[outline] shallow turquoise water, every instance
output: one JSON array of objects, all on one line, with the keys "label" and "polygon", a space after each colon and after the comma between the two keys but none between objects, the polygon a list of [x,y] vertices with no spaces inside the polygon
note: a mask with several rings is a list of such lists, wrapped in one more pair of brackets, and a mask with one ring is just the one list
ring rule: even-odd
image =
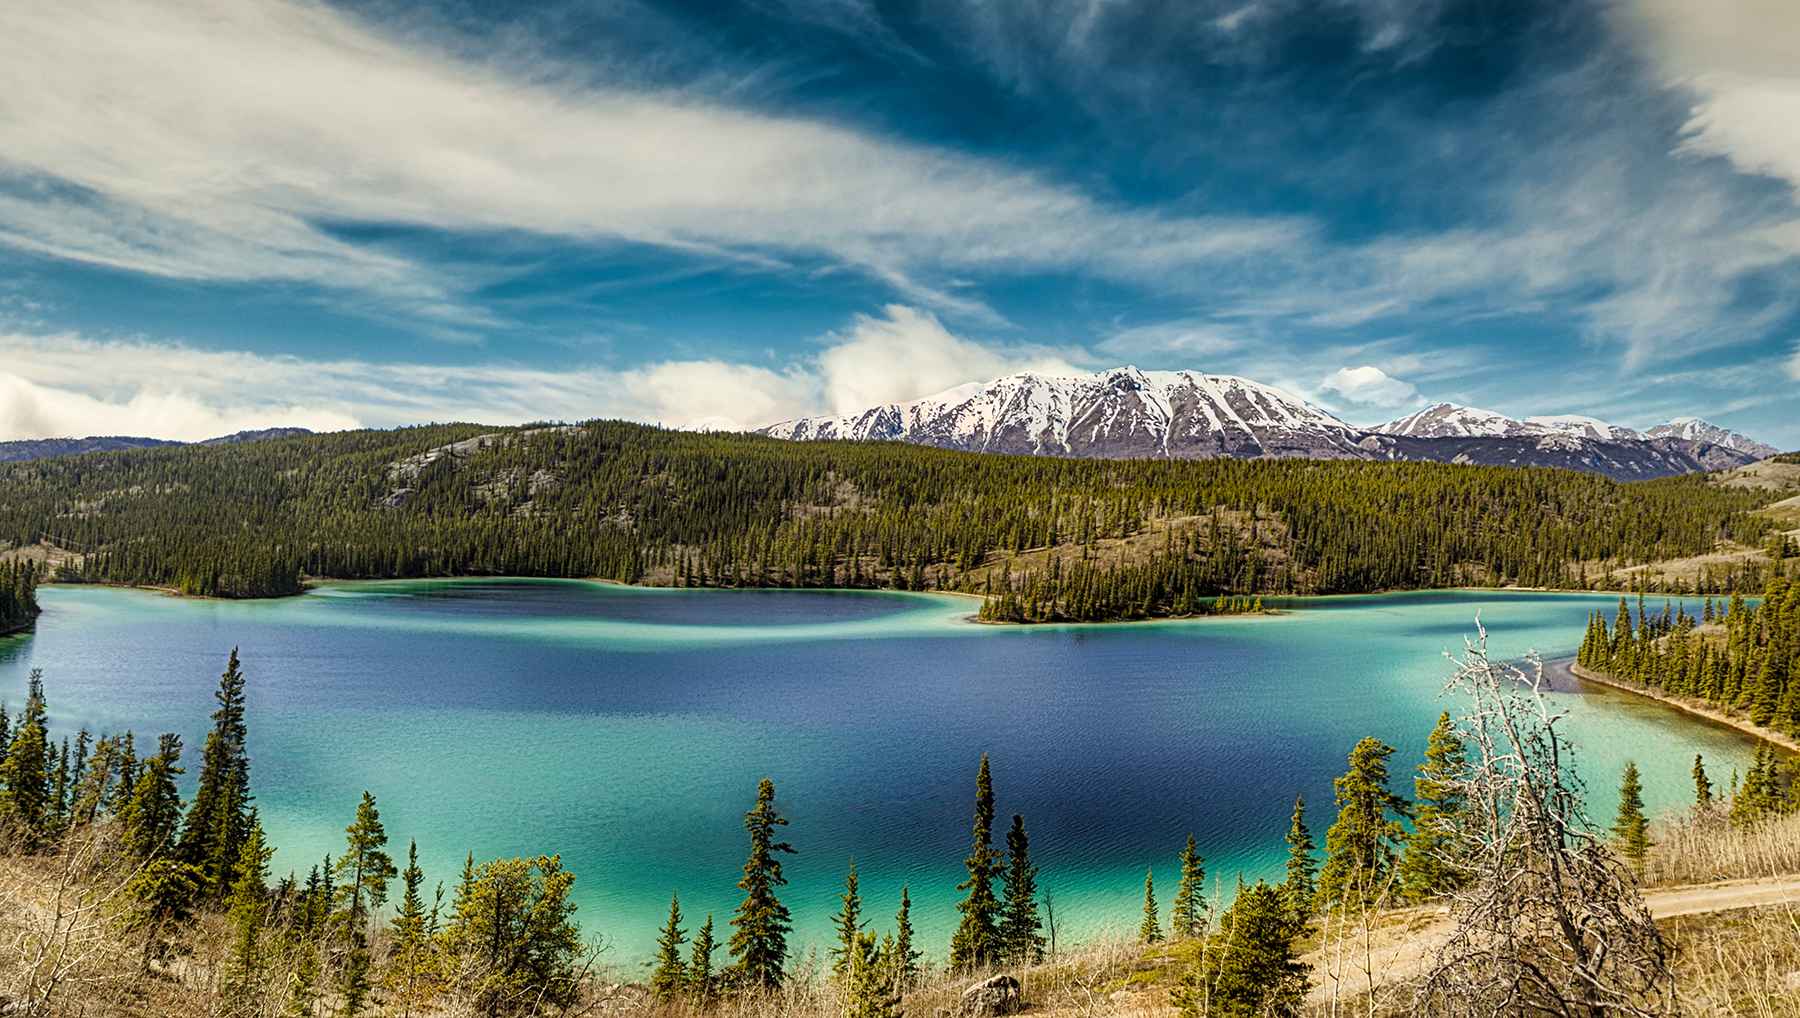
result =
[{"label": "shallow turquoise water", "polygon": [[[642,590],[568,581],[468,581],[340,584],[280,602],[209,602],[115,589],[48,587],[36,634],[0,641],[0,697],[18,703],[29,668],[44,668],[56,727],[183,733],[194,764],[227,650],[240,645],[247,675],[254,788],[283,873],[336,851],[362,789],[375,791],[398,856],[415,837],[431,879],[453,880],[463,857],[559,852],[578,875],[579,915],[627,967],[646,959],[673,889],[691,917],[729,915],[745,847],[740,820],[764,774],[774,777],[798,854],[787,863],[798,944],[824,944],[847,860],[858,859],[867,913],[885,924],[909,882],[925,946],[941,959],[953,922],[979,753],[990,752],[1002,820],[1022,812],[1066,939],[1077,940],[1109,925],[1135,929],[1145,867],[1154,865],[1164,898],[1174,890],[1176,851],[1191,830],[1219,882],[1278,873],[1291,799],[1303,792],[1320,842],[1331,815],[1330,784],[1355,740],[1371,734],[1399,747],[1394,769],[1404,792],[1438,711],[1447,650],[1459,650],[1479,611],[1497,656],[1573,653],[1590,608],[1614,606],[1617,596],[1451,592],[1315,599],[1288,615],[1116,626],[990,627],[968,624],[969,599],[890,593]],[[1748,765],[1752,743],[1623,693],[1564,693],[1595,819],[1609,820],[1619,768],[1635,758],[1652,808],[1686,804],[1692,755],[1704,752],[1717,781]]]}]

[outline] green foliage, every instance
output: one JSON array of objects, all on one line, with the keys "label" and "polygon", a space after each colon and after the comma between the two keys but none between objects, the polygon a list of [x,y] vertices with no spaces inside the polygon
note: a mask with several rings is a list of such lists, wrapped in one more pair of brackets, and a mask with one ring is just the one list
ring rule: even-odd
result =
[{"label": "green foliage", "polygon": [[474,1014],[501,1015],[556,1013],[576,1000],[584,946],[572,916],[576,908],[569,899],[575,878],[555,855],[493,860],[473,869],[466,893],[461,895],[442,937],[457,980],[455,989]]},{"label": "green foliage", "polygon": [[845,968],[845,1018],[900,1018],[899,995],[895,989],[891,967],[878,949],[875,934],[861,933],[856,935],[849,961]]},{"label": "green foliage", "polygon": [[853,858],[849,864],[845,890],[840,898],[841,906],[839,913],[833,917],[833,924],[837,932],[838,941],[831,951],[833,974],[841,979],[845,976],[858,951],[862,927],[860,918],[861,906],[856,866]]},{"label": "green foliage", "polygon": [[1416,811],[1413,832],[1408,836],[1398,872],[1405,898],[1420,903],[1448,893],[1465,885],[1469,878],[1457,832],[1465,809],[1460,783],[1465,779],[1468,766],[1464,744],[1457,733],[1448,711],[1442,712],[1428,739],[1426,753],[1415,780]]},{"label": "green foliage", "polygon": [[1197,939],[1205,935],[1209,922],[1208,905],[1204,895],[1205,870],[1204,861],[1198,852],[1195,837],[1190,833],[1180,856],[1180,878],[1171,909],[1170,936],[1177,941]]},{"label": "green foliage", "polygon": [[265,847],[263,832],[259,823],[253,818],[233,870],[234,878],[227,903],[227,917],[231,932],[230,950],[223,987],[225,997],[233,1001],[247,1013],[256,1013],[262,997],[261,974],[264,965],[262,937],[268,910],[267,865],[274,851]]},{"label": "green foliage", "polygon": [[968,894],[958,906],[962,918],[950,944],[949,963],[953,969],[970,969],[988,966],[1000,961],[999,921],[1002,908],[993,888],[993,881],[1001,875],[1003,859],[991,846],[992,827],[995,814],[994,795],[988,758],[984,752],[979,764],[971,850],[965,861],[967,879],[956,888]]},{"label": "green foliage", "polygon": [[701,1007],[707,1006],[714,997],[716,990],[716,980],[713,969],[713,956],[717,946],[715,941],[713,916],[709,913],[694,939],[688,964],[686,968],[687,990],[689,997]]},{"label": "green foliage", "polygon": [[1702,754],[1696,754],[1692,770],[1692,775],[1695,785],[1695,803],[1697,807],[1707,807],[1713,802],[1713,786],[1705,769]]},{"label": "green foliage", "polygon": [[682,927],[682,916],[677,893],[671,899],[668,918],[658,937],[656,958],[650,979],[651,996],[658,1001],[669,1002],[678,999],[688,987],[688,974],[680,949],[687,939]]},{"label": "green foliage", "polygon": [[1308,967],[1299,960],[1297,941],[1301,933],[1286,895],[1278,888],[1261,881],[1242,888],[1220,919],[1219,932],[1207,941],[1198,965],[1184,976],[1172,993],[1171,1001],[1183,1018],[1282,1018],[1299,1014],[1304,1000]]},{"label": "green foliage", "polygon": [[1660,694],[1696,700],[1749,718],[1752,722],[1792,736],[1800,736],[1800,662],[1800,583],[1784,577],[1769,580],[1758,605],[1734,595],[1710,624],[1695,620],[1684,608],[1665,604],[1660,613],[1649,612],[1640,597],[1635,617],[1623,598],[1613,625],[1597,614],[1591,618],[1578,658],[1582,666]]},{"label": "green foliage", "polygon": [[1007,838],[1007,852],[1002,901],[997,933],[1001,958],[1010,964],[1035,964],[1042,961],[1045,943],[1036,899],[1038,869],[1030,860],[1029,843],[1022,815],[1014,814]]},{"label": "green foliage", "polygon": [[28,561],[22,562],[0,561],[0,636],[29,626],[40,612],[35,596],[36,587],[41,577],[36,563]]},{"label": "green foliage", "polygon": [[52,780],[48,761],[49,747],[46,704],[41,670],[35,669],[30,673],[26,705],[10,729],[4,760],[0,760],[0,839],[29,852],[45,847],[50,837],[54,813],[51,802]]},{"label": "green foliage", "polygon": [[1288,832],[1285,839],[1288,849],[1288,856],[1285,879],[1280,888],[1297,922],[1303,928],[1309,925],[1318,902],[1316,846],[1305,820],[1305,806],[1303,797],[1297,795]]},{"label": "green foliage", "polygon": [[738,886],[746,894],[730,924],[736,928],[728,944],[734,963],[733,979],[754,987],[773,989],[783,982],[787,950],[786,935],[792,930],[789,910],[778,900],[776,889],[786,884],[779,855],[796,851],[786,842],[776,840],[776,830],[789,824],[775,806],[775,788],[771,779],[761,779],[756,804],[745,816],[744,825],[752,844]]},{"label": "green foliage", "polygon": [[1153,871],[1147,870],[1145,879],[1142,917],[1138,933],[1139,942],[1147,945],[1159,943],[1163,940],[1163,933],[1160,926],[1157,903],[1154,890]]},{"label": "green foliage", "polygon": [[199,872],[203,895],[223,898],[233,885],[236,866],[250,827],[249,761],[246,748],[245,681],[234,646],[214,697],[218,706],[212,715],[213,727],[205,740],[195,794],[189,805],[177,851],[180,858]]},{"label": "green foliage", "polygon": [[[166,733],[159,738],[158,752],[145,762],[136,780],[130,799],[120,812],[121,840],[126,849],[138,860],[162,859],[170,855],[181,816],[181,804],[175,779],[185,771],[178,766],[182,749],[180,737],[172,733]],[[197,884],[198,874],[192,872],[191,877]]]},{"label": "green foliage", "polygon": [[401,871],[402,895],[397,913],[389,923],[392,930],[395,990],[409,1005],[419,990],[429,957],[429,922],[423,896],[424,873],[418,863],[417,843],[409,840],[406,868]]},{"label": "green foliage", "polygon": [[[1770,493],[1716,487],[1698,476],[1628,484],[1566,471],[1421,463],[1102,460],[999,456],[878,443],[790,443],[752,436],[679,433],[618,421],[573,427],[490,430],[465,424],[331,434],[234,445],[169,447],[0,465],[0,543],[46,541],[84,554],[70,578],[161,586],[196,594],[249,597],[297,593],[304,575],[361,578],[507,574],[726,586],[949,587],[992,594],[991,617],[1023,620],[1100,619],[1258,610],[1255,594],[1347,592],[1484,583],[1576,587],[1608,583],[1607,568],[1709,552],[1720,537],[1760,545],[1772,524],[1747,512],[1771,500]],[[1109,559],[1102,542],[1139,537],[1159,521],[1167,532],[1144,556]],[[1747,565],[1704,576],[1706,590],[1746,589],[1764,580]],[[1048,563],[994,572],[996,564],[1019,551],[1058,548]]]},{"label": "green foliage", "polygon": [[915,984],[921,971],[923,952],[916,950],[913,925],[911,919],[911,906],[908,886],[902,885],[899,908],[896,915],[896,925],[892,947],[889,953],[896,989],[901,992],[908,990]]},{"label": "green foliage", "polygon": [[1648,821],[1644,812],[1640,775],[1635,763],[1628,761],[1622,775],[1617,813],[1612,830],[1621,854],[1638,872],[1642,872],[1649,844],[1648,833]]},{"label": "green foliage", "polygon": [[1344,901],[1370,905],[1391,893],[1396,849],[1403,843],[1406,833],[1402,821],[1409,813],[1408,803],[1389,789],[1388,761],[1395,749],[1371,737],[1362,739],[1351,751],[1347,773],[1333,781],[1339,813],[1326,835],[1326,860],[1319,876],[1319,900],[1327,907]]}]

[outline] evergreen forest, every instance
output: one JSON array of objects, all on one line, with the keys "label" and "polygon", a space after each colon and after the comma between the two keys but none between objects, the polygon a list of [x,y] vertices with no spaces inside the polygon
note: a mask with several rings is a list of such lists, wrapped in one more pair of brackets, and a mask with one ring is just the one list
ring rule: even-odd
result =
[{"label": "evergreen forest", "polygon": [[[472,575],[579,577],[678,586],[875,587],[987,594],[986,618],[1002,621],[1102,620],[1253,610],[1255,594],[1325,594],[1470,585],[1625,586],[1616,569],[1711,551],[1722,539],[1757,546],[1773,525],[1754,513],[1768,493],[1720,487],[1694,476],[1625,484],[1569,471],[1397,462],[1278,460],[1088,460],[965,453],[889,443],[791,443],[750,435],[683,433],[618,421],[498,430],[462,424],[313,435],[239,444],[110,452],[0,465],[0,545],[50,544],[75,556],[58,567],[55,579],[150,586],[210,597],[266,597],[299,593],[307,578],[397,578]],[[1668,586],[1717,593],[1756,590],[1778,569],[1744,560]],[[1631,582],[1658,588],[1640,571]]]}]

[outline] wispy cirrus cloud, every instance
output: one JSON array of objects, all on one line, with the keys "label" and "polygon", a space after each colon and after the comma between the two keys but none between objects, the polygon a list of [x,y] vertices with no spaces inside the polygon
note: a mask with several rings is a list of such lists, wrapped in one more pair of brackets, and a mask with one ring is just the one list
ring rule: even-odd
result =
[{"label": "wispy cirrus cloud", "polygon": [[934,281],[959,268],[1008,273],[1073,268],[1136,280],[1305,243],[1311,226],[1299,218],[1180,215],[1117,206],[1005,163],[872,135],[822,120],[757,113],[693,94],[648,90],[507,64],[479,63],[381,32],[341,10],[300,0],[184,0],[154,5],[74,0],[10,11],[0,48],[0,241],[46,254],[186,279],[284,279],[370,290],[443,314],[458,298],[455,271],[348,243],[330,229],[338,223],[374,223],[463,232],[514,231],[587,243],[631,242],[778,265],[783,256],[823,258],[865,270],[913,295],[973,314],[979,301],[953,294]]}]

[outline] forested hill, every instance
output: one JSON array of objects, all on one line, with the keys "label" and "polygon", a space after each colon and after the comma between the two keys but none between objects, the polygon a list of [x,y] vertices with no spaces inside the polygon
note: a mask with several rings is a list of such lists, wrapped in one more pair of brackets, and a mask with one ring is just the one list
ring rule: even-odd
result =
[{"label": "forested hill", "polygon": [[[792,443],[754,436],[681,433],[617,422],[501,430],[461,424],[305,436],[238,445],[161,448],[0,465],[0,544],[45,543],[73,554],[60,577],[150,585],[224,597],[292,594],[306,576],[361,578],[486,574],[593,577],[664,584],[903,587],[992,592],[1008,619],[1113,618],[1208,611],[1218,594],[1347,592],[1469,584],[1606,585],[1610,568],[1710,551],[1721,538],[1756,543],[1770,524],[1748,514],[1768,493],[1719,488],[1696,476],[1630,484],[1564,471],[1419,463],[1284,461],[1104,461],[986,455],[880,443]],[[1708,588],[1760,588],[1766,571],[1739,565],[1701,579]]]}]

